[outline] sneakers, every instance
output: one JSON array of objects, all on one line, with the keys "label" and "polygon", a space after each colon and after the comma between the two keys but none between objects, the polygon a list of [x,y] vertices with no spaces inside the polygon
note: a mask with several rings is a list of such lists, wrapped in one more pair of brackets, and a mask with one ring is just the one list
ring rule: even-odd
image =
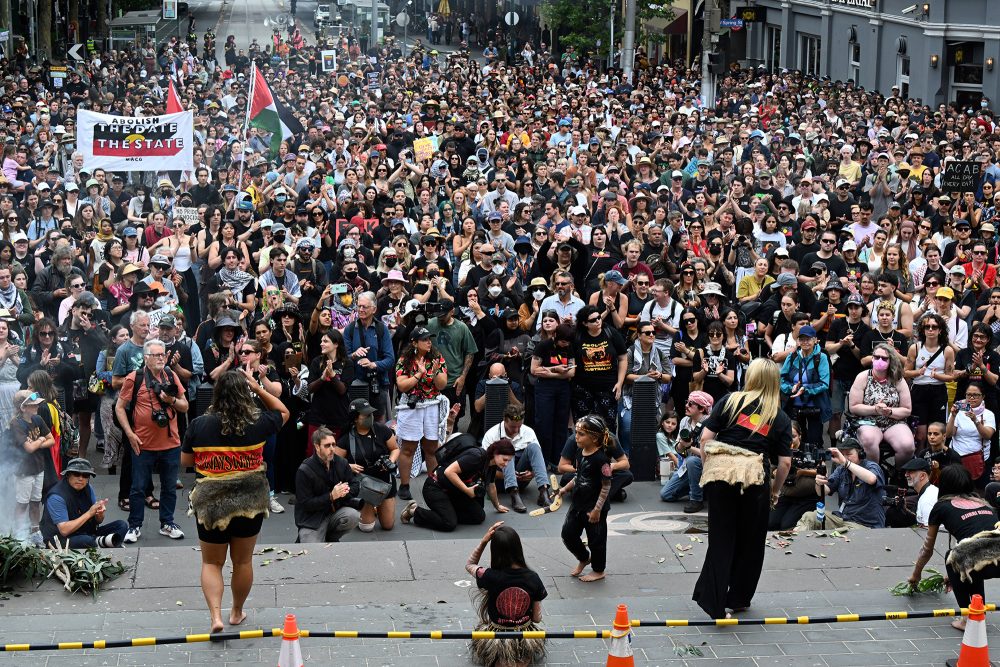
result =
[{"label": "sneakers", "polygon": [[285,509],[280,503],[275,496],[270,496],[269,501],[269,510],[271,513],[278,514],[284,513]]},{"label": "sneakers", "polygon": [[411,495],[409,484],[400,485],[398,490],[397,495],[400,499],[408,501],[412,500],[412,493]]},{"label": "sneakers", "polygon": [[[175,524],[163,524],[160,528],[159,533],[172,539],[180,539],[184,538],[184,532]],[[128,536],[126,534],[126,542]]]},{"label": "sneakers", "polygon": [[692,514],[697,513],[703,510],[705,506],[704,502],[698,501],[690,501],[684,505],[683,512],[687,514]]},{"label": "sneakers", "polygon": [[129,544],[136,543],[141,536],[141,532],[139,528],[130,528],[127,532],[124,538],[123,542]]},{"label": "sneakers", "polygon": [[410,501],[403,510],[400,516],[400,520],[404,523],[407,524],[411,523],[412,519],[419,504],[415,501]]}]

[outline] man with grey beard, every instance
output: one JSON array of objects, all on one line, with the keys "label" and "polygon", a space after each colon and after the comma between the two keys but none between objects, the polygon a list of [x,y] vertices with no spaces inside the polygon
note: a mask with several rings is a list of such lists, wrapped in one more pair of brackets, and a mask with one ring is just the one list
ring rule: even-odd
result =
[{"label": "man with grey beard", "polygon": [[85,279],[82,270],[73,264],[74,250],[68,245],[60,245],[52,254],[51,263],[36,274],[34,283],[31,291],[36,303],[46,316],[56,320],[60,303],[69,295],[68,281],[73,273]]}]

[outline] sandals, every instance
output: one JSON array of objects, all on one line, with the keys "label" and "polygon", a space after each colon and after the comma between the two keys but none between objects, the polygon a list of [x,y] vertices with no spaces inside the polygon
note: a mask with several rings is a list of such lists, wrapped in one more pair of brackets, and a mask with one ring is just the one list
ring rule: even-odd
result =
[{"label": "sandals", "polygon": [[119,509],[125,512],[130,512],[130,500],[127,498],[119,498],[118,503]]},{"label": "sandals", "polygon": [[156,510],[160,509],[160,501],[156,497],[151,495],[145,498],[145,503],[146,507]]}]

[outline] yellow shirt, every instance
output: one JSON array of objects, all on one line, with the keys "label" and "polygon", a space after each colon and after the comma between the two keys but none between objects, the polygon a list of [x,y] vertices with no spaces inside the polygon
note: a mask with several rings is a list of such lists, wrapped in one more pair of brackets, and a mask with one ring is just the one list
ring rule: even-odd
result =
[{"label": "yellow shirt", "polygon": [[776,280],[770,275],[765,275],[762,281],[757,278],[753,273],[743,277],[739,284],[737,292],[737,299],[741,299],[759,293],[760,290],[767,287]]}]

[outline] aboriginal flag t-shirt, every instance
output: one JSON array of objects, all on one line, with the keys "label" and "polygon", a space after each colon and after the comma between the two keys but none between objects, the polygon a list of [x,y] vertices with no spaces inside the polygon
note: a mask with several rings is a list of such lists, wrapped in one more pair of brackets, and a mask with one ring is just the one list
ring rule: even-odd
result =
[{"label": "aboriginal flag t-shirt", "polygon": [[715,439],[724,443],[744,448],[771,458],[791,455],[790,445],[792,439],[791,420],[780,408],[771,423],[762,423],[758,402],[754,401],[744,405],[730,417],[725,408],[730,395],[728,394],[715,402],[711,413],[704,423],[704,428],[716,433]]},{"label": "aboriginal flag t-shirt", "polygon": [[282,425],[280,412],[273,411],[262,411],[257,421],[246,429],[242,435],[221,433],[221,421],[215,415],[209,414],[201,416],[192,421],[186,432],[182,447],[183,452],[195,454],[195,471],[199,476],[218,477],[243,472],[251,472],[261,469],[263,465],[263,452],[265,441],[269,436],[277,434]]}]

